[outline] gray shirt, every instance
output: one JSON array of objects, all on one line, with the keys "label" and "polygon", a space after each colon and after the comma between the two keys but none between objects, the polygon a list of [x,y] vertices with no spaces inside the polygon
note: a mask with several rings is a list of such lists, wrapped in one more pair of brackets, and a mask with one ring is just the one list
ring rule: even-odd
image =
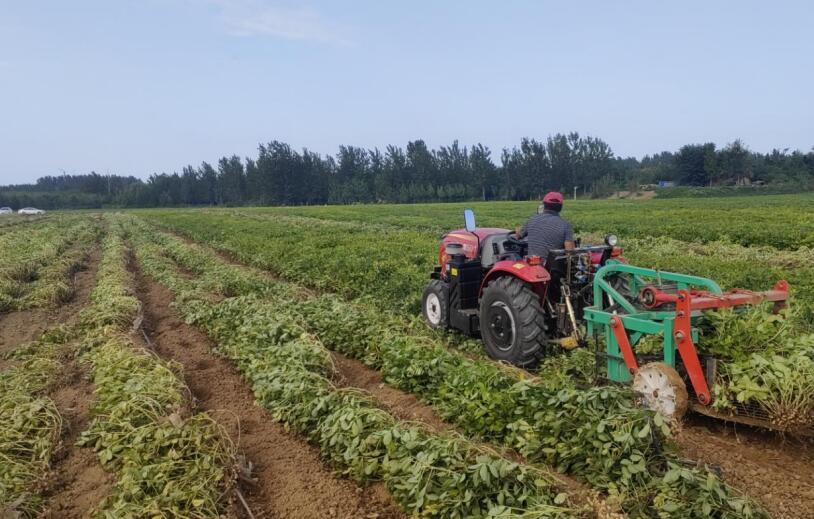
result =
[{"label": "gray shirt", "polygon": [[528,246],[528,255],[534,255],[539,256],[545,261],[547,257],[549,250],[556,249],[563,249],[566,241],[574,241],[572,226],[566,221],[560,217],[558,213],[551,211],[545,211],[542,213],[534,216],[529,219],[522,228],[520,238],[527,238]]}]

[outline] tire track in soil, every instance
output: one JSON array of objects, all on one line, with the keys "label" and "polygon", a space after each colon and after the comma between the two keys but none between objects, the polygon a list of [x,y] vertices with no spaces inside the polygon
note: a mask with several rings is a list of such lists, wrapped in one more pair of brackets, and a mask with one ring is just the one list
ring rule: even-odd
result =
[{"label": "tire track in soil", "polygon": [[685,455],[719,467],[726,481],[758,501],[776,519],[814,519],[814,442],[810,439],[805,440],[783,439],[776,433],[753,429],[745,426],[737,427],[702,417],[691,417],[676,437],[677,442]]},{"label": "tire track in soil", "polygon": [[[174,298],[170,291],[142,274],[135,262],[131,267],[137,275],[137,294],[144,306],[144,328],[152,343],[154,351],[162,357],[176,361],[184,367],[184,379],[195,397],[198,410],[208,412],[222,424],[247,460],[254,464],[255,485],[243,484],[242,489],[252,511],[257,518],[308,519],[317,517],[373,519],[406,518],[382,484],[374,484],[363,488],[333,472],[322,460],[319,450],[286,430],[264,409],[255,404],[255,398],[248,385],[230,362],[211,351],[215,345],[203,332],[185,323],[169,304]],[[235,516],[245,514],[235,505]]]}]

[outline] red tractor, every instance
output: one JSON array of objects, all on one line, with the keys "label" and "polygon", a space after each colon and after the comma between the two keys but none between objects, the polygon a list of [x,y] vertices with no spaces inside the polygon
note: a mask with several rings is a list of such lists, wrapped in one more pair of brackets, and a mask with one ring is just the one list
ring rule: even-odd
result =
[{"label": "red tractor", "polygon": [[[480,335],[490,357],[526,368],[533,368],[544,355],[548,346],[554,344],[567,349],[584,344],[589,336],[605,349],[595,353],[605,366],[603,378],[611,382],[632,384],[646,405],[670,417],[679,418],[690,404],[699,412],[710,414],[711,387],[715,384],[718,360],[709,355],[700,356],[696,348],[705,311],[773,302],[776,312],[787,304],[789,286],[781,280],[772,289],[763,292],[735,289],[725,292],[711,279],[630,265],[622,259],[616,236],[608,235],[603,245],[549,251],[547,259],[528,255],[526,243],[517,239],[507,228],[476,228],[472,211],[465,210],[466,227],[445,233],[439,249],[439,266],[435,268],[422,299],[423,314],[431,328],[456,329],[473,336]],[[767,426],[766,418],[747,409],[738,410],[742,422]],[[661,342],[661,353],[639,353],[639,346],[646,336]]]},{"label": "red tractor", "polygon": [[604,245],[550,251],[548,259],[527,255],[527,244],[515,237],[510,230],[499,228],[476,228],[472,211],[465,210],[466,227],[448,232],[443,236],[439,251],[439,265],[431,275],[432,279],[424,291],[422,303],[424,317],[431,327],[441,329],[453,328],[471,336],[481,336],[488,354],[493,358],[526,368],[534,367],[543,356],[547,343],[558,343],[567,348],[576,346],[583,339],[582,309],[590,304],[592,296],[592,274],[609,259],[618,256],[621,251],[616,245],[616,236],[607,236]]}]

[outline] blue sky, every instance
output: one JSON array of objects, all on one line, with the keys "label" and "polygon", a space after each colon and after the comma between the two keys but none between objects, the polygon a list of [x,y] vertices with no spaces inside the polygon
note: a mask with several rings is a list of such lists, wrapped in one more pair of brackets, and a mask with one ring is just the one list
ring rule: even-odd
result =
[{"label": "blue sky", "polygon": [[423,138],[431,145],[484,142],[498,158],[500,148],[517,144],[522,136],[544,138],[549,134],[574,130],[604,138],[620,156],[640,156],[692,142],[713,141],[722,145],[739,137],[758,152],[787,147],[808,150],[814,145],[814,2],[712,2],[416,1],[406,2],[364,1],[164,0],[44,1],[3,1],[0,19],[0,183],[31,181],[44,174],[106,172],[144,176],[233,154],[255,156],[257,143],[277,139],[324,153],[335,153],[339,143],[371,147]]}]

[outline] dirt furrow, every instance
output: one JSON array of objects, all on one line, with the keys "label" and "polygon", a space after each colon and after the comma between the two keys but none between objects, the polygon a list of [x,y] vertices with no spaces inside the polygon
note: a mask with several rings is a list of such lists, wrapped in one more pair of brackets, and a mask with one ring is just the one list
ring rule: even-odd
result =
[{"label": "dirt furrow", "polygon": [[136,267],[138,295],[144,306],[144,327],[154,349],[160,356],[176,361],[184,367],[184,378],[196,400],[198,409],[209,413],[225,427],[230,436],[239,446],[239,450],[252,465],[255,484],[242,483],[241,487],[256,518],[405,518],[382,484],[376,484],[363,488],[331,471],[323,462],[317,449],[283,428],[267,411],[256,405],[250,388],[230,362],[212,352],[213,344],[203,332],[186,324],[170,305],[174,297],[170,291],[145,276]]},{"label": "dirt furrow", "polygon": [[745,426],[736,427],[713,422],[706,418],[690,419],[676,439],[685,456],[718,466],[727,482],[759,501],[776,519],[814,519],[814,447],[810,440],[783,439],[774,433],[755,430]]},{"label": "dirt furrow", "polygon": [[433,431],[453,430],[452,426],[441,419],[432,408],[422,402],[412,394],[406,393],[386,384],[381,373],[366,366],[361,362],[337,352],[332,351],[331,354],[337,374],[337,382],[340,387],[352,387],[364,390],[373,396],[379,406],[400,420],[418,422],[423,426]]},{"label": "dirt furrow", "polygon": [[62,443],[57,454],[43,494],[47,501],[44,517],[52,518],[77,519],[87,517],[89,513],[108,493],[115,482],[115,477],[104,470],[95,452],[91,449],[76,446],[76,442],[79,436],[87,427],[90,421],[89,409],[94,399],[94,386],[88,379],[86,370],[74,359],[66,364],[60,376],[59,387],[50,395],[59,409],[64,421]]},{"label": "dirt furrow", "polygon": [[[85,369],[73,355],[72,347],[68,346],[59,378],[51,384],[49,395],[55,403],[63,419],[63,430],[60,445],[54,457],[52,469],[43,487],[42,494],[46,501],[43,517],[71,519],[85,517],[108,492],[115,479],[104,470],[92,450],[75,446],[80,433],[85,430],[89,421],[89,409],[94,399],[94,388]],[[58,323],[65,323],[75,318],[90,301],[90,295],[94,287],[101,254],[96,248],[88,257],[85,268],[77,272],[74,278],[74,297],[56,310],[39,309],[17,312],[5,316],[21,326],[13,330],[3,330],[3,334],[9,345],[19,345],[39,337],[45,330]]]}]

